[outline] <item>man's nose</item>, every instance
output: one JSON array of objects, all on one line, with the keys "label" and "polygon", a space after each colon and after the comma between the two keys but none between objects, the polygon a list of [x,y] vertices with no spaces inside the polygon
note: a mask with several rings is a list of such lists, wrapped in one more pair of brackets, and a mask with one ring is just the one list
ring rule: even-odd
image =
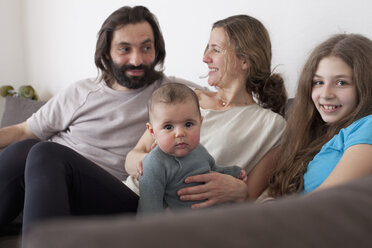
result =
[{"label": "man's nose", "polygon": [[130,58],[130,64],[135,65],[133,66],[138,66],[142,64],[143,62],[142,55],[140,51],[138,51],[134,50],[131,55]]}]

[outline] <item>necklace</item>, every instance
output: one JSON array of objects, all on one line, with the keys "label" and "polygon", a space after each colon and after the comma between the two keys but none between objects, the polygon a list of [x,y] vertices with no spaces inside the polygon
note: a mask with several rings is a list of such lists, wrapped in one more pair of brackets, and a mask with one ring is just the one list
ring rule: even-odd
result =
[{"label": "necklace", "polygon": [[[245,100],[247,101],[237,102],[238,103],[229,102],[229,106],[243,106],[252,104],[252,102],[248,100]],[[222,106],[223,107],[225,107],[228,103],[228,101],[224,100],[222,97],[217,95],[217,98],[219,102]]]},{"label": "necklace", "polygon": [[223,99],[219,96],[217,96],[220,103],[223,107],[226,106],[227,103],[226,100]]}]

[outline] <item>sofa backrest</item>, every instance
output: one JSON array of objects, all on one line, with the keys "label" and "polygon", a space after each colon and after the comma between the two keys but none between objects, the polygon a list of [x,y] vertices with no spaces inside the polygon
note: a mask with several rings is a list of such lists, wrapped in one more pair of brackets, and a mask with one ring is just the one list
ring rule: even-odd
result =
[{"label": "sofa backrest", "polygon": [[47,102],[45,101],[37,101],[29,99],[19,97],[7,96],[5,101],[5,105],[3,115],[1,120],[0,127],[10,126],[11,125],[20,123],[24,121],[35,112],[43,105]]}]

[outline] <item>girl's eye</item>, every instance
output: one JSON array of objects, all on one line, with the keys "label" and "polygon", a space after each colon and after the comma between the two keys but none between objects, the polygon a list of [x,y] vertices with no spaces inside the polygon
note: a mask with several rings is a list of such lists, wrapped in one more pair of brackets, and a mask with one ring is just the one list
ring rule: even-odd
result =
[{"label": "girl's eye", "polygon": [[169,130],[170,130],[174,127],[172,125],[168,124],[169,125],[165,125],[164,128],[164,129]]},{"label": "girl's eye", "polygon": [[347,82],[341,80],[337,82],[337,85],[342,86],[347,84]]},{"label": "girl's eye", "polygon": [[313,85],[320,85],[325,84],[323,82],[318,80],[314,80],[313,83]]},{"label": "girl's eye", "polygon": [[188,128],[193,126],[193,123],[189,122],[186,122],[185,125],[185,127],[189,127]]}]

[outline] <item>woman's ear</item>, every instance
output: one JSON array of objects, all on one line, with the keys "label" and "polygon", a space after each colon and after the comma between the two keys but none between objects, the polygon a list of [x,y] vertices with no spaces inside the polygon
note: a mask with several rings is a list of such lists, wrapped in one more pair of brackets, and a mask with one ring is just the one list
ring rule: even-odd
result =
[{"label": "woman's ear", "polygon": [[242,70],[247,70],[250,66],[251,65],[249,61],[245,59],[243,59],[242,62]]}]

